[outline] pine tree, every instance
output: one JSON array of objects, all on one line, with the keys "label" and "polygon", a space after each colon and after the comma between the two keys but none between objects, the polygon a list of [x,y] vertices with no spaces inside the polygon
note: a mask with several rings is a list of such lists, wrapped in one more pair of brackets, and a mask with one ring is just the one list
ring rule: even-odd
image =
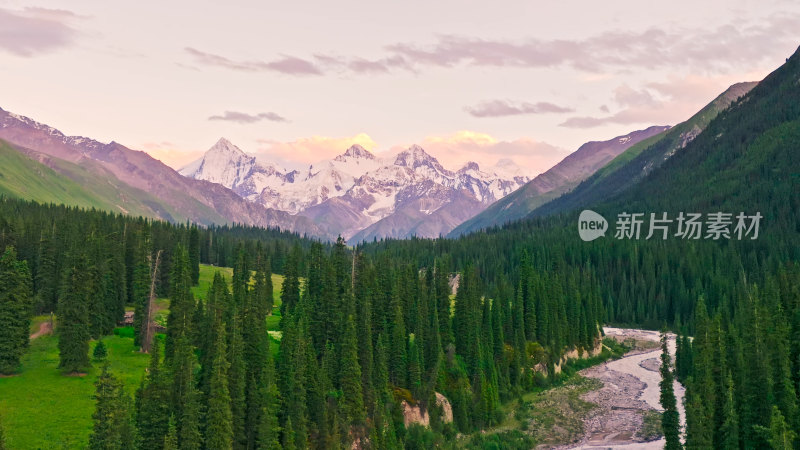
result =
[{"label": "pine tree", "polygon": [[[192,417],[196,412],[192,411],[187,414],[186,408],[197,407],[196,405],[190,405],[190,403],[197,400],[192,397],[195,395],[194,371],[196,363],[196,359],[193,347],[188,336],[184,334],[180,336],[175,344],[172,360],[168,362],[170,370],[171,388],[170,398],[171,400],[171,411],[175,419],[177,432],[177,436],[182,436],[184,429],[184,420],[196,421],[197,417]],[[189,424],[195,428],[198,424]]]},{"label": "pine tree", "polygon": [[177,429],[173,415],[169,418],[168,430],[167,434],[164,439],[163,450],[178,450],[178,442]]},{"label": "pine tree", "polygon": [[192,276],[187,253],[182,245],[178,244],[172,256],[172,269],[170,275],[170,306],[167,321],[167,328],[165,346],[165,360],[169,361],[173,355],[177,340],[181,339],[185,334],[190,336],[191,325],[195,304],[191,291],[192,281]]},{"label": "pine tree", "polygon": [[42,236],[39,245],[38,257],[36,275],[34,280],[37,299],[37,307],[39,311],[46,312],[53,312],[56,310],[58,297],[59,285],[60,280],[57,259],[57,252],[56,245],[50,236],[51,230],[42,231]]},{"label": "pine tree", "polygon": [[215,357],[211,369],[210,384],[207,411],[206,448],[210,450],[229,450],[233,448],[233,431],[231,405],[231,399],[228,387],[228,378],[229,364],[227,360],[226,338],[224,328],[221,328],[216,338],[214,346],[214,353]]},{"label": "pine tree", "polygon": [[662,429],[666,440],[665,449],[669,450],[682,448],[680,440],[680,429],[679,414],[677,408],[677,404],[673,388],[673,376],[671,366],[671,359],[668,348],[667,341],[668,341],[666,332],[662,332],[661,343],[662,347],[661,364],[660,372],[661,376],[660,386],[661,390],[660,397],[661,406],[665,409],[662,415]]},{"label": "pine tree", "polygon": [[725,384],[727,392],[726,392],[724,409],[723,413],[724,417],[720,432],[722,437],[721,442],[721,447],[727,449],[736,449],[740,448],[739,435],[739,429],[738,412],[737,414],[733,381],[730,371],[727,376]]},{"label": "pine tree", "polygon": [[200,392],[193,385],[186,395],[185,400],[182,406],[182,413],[178,435],[179,448],[182,450],[198,450],[202,448],[202,435],[200,429],[200,421],[202,414],[200,400]]},{"label": "pine tree", "polygon": [[798,433],[790,427],[777,405],[773,405],[768,428],[761,426],[756,426],[758,432],[765,436],[767,441],[772,449],[777,450],[792,450]]},{"label": "pine tree", "polygon": [[246,370],[244,356],[244,343],[242,337],[240,315],[234,310],[227,335],[231,336],[227,358],[229,363],[228,378],[228,387],[232,417],[233,447],[238,449],[246,446],[247,440],[245,428],[247,410],[246,399]]},{"label": "pine tree", "polygon": [[453,338],[451,320],[451,303],[450,298],[451,290],[449,284],[448,275],[445,262],[441,259],[436,261],[434,276],[434,294],[436,298],[436,305],[439,322],[439,329],[442,348],[446,348],[449,344],[453,343]]},{"label": "pine tree", "polygon": [[358,428],[363,427],[365,419],[365,415],[362,386],[362,375],[360,366],[358,360],[358,346],[355,325],[355,320],[351,314],[346,321],[345,329],[345,333],[342,338],[341,349],[339,353],[339,360],[340,368],[339,383],[342,390],[344,403],[343,408],[347,423]]},{"label": "pine tree", "polygon": [[255,443],[258,448],[269,449],[280,449],[280,429],[277,416],[278,408],[278,401],[279,393],[275,381],[275,377],[273,364],[273,360],[270,356],[266,361],[262,375],[262,380],[260,388],[261,400],[258,404],[260,405],[261,409],[257,426]]},{"label": "pine tree", "polygon": [[188,243],[188,258],[191,275],[191,281],[193,285],[197,285],[199,281],[200,250],[200,245],[199,240],[200,238],[198,229],[196,225],[192,225],[189,232]]},{"label": "pine tree", "polygon": [[137,427],[140,433],[141,443],[142,448],[159,449],[163,448],[165,436],[167,435],[170,416],[171,397],[167,375],[164,371],[161,362],[160,344],[158,339],[154,339],[150,352],[151,356],[147,372],[136,394],[136,417]]},{"label": "pine tree", "polygon": [[149,307],[149,301],[151,278],[150,269],[151,271],[150,261],[151,257],[150,238],[148,227],[144,227],[137,234],[135,248],[133,252],[132,275],[130,296],[134,305],[134,346],[138,348],[142,346],[142,333]]},{"label": "pine tree", "polygon": [[108,353],[105,345],[102,340],[97,342],[93,351],[93,358],[96,360],[101,361],[106,359]]},{"label": "pine tree", "polygon": [[90,280],[86,255],[81,253],[77,254],[73,253],[69,258],[59,301],[58,324],[60,367],[65,373],[76,373],[87,369],[90,365],[89,354],[90,327],[89,316]]},{"label": "pine tree", "polygon": [[394,301],[393,311],[394,315],[392,322],[390,324],[390,332],[389,351],[388,366],[390,378],[393,383],[398,386],[406,386],[407,380],[407,337],[405,329],[405,323],[399,302]]},{"label": "pine tree", "polygon": [[299,266],[301,255],[301,251],[299,246],[295,246],[289,255],[284,268],[284,280],[282,285],[280,310],[282,318],[291,313],[299,301],[300,297],[299,270]]},{"label": "pine tree", "polygon": [[33,304],[31,286],[31,277],[25,261],[17,261],[15,248],[8,246],[0,259],[0,325],[0,368],[0,374],[10,374],[16,371],[20,364],[20,360],[28,345],[30,323]]},{"label": "pine tree", "polygon": [[94,422],[93,429],[89,439],[89,448],[93,450],[120,449],[132,448],[134,444],[131,432],[131,419],[127,401],[121,384],[109,371],[108,363],[103,365],[101,374],[95,384],[96,388],[95,398],[96,402],[96,407],[93,417]]}]

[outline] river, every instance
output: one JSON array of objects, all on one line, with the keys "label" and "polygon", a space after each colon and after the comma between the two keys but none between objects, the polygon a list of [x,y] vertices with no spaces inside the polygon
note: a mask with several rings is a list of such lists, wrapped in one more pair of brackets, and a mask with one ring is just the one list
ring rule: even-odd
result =
[{"label": "river", "polygon": [[[642,442],[642,437],[638,435],[642,425],[642,412],[648,410],[664,411],[660,405],[659,371],[661,350],[657,349],[634,351],[617,360],[607,362],[580,372],[583,376],[600,380],[604,384],[601,389],[584,394],[583,399],[598,404],[598,408],[584,420],[585,437],[581,441],[567,448],[594,449],[610,449],[614,448],[635,449],[662,449],[665,443],[664,439]],[[645,330],[604,327],[605,336],[616,338],[621,341],[630,338],[645,341],[659,342],[660,336],[658,332]],[[685,425],[685,416],[683,404],[684,390],[683,386],[675,380],[674,387],[682,430]],[[668,334],[668,348],[674,359],[675,349],[675,334]]]}]

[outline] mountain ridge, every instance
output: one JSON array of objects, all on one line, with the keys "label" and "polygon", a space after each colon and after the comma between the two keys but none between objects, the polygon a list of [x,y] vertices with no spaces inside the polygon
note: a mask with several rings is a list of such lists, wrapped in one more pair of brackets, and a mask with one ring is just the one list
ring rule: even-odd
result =
[{"label": "mountain ridge", "polygon": [[66,136],[57,129],[20,115],[0,109],[0,138],[19,148],[24,148],[98,172],[101,168],[108,173],[102,176],[112,176],[117,182],[146,193],[156,199],[160,205],[156,210],[172,211],[169,216],[157,213],[152,217],[165,220],[186,219],[203,225],[233,223],[290,229],[299,233],[325,238],[331,238],[305,218],[293,216],[281,211],[271,210],[246,201],[230,190],[218,184],[186,178],[145,152],[130,149],[114,141],[107,144],[81,136]]},{"label": "mountain ridge", "polygon": [[[495,170],[482,171],[477,163],[469,162],[457,171],[447,169],[421,146],[415,144],[391,157],[379,157],[357,144],[331,159],[318,162],[301,171],[285,172],[271,164],[246,153],[226,140],[221,139],[199,159],[179,170],[186,177],[221,183],[249,201],[309,219],[328,235],[341,235],[351,240],[377,236],[409,236],[421,229],[426,237],[437,237],[497,199],[508,194],[529,179],[519,167],[507,160]],[[454,202],[463,206],[459,212],[435,211]],[[428,226],[420,226],[419,221],[437,222]],[[418,206],[419,212],[411,213],[412,203]],[[387,228],[386,224],[393,220],[397,222]],[[368,230],[379,221],[385,222]]]},{"label": "mountain ridge", "polygon": [[652,126],[642,130],[638,130],[603,141],[590,141],[585,143],[554,166],[527,183],[514,192],[494,203],[478,214],[461,223],[448,234],[449,237],[456,237],[463,234],[521,219],[540,205],[569,190],[624,151],[641,141],[662,133],[670,127],[666,126]]}]

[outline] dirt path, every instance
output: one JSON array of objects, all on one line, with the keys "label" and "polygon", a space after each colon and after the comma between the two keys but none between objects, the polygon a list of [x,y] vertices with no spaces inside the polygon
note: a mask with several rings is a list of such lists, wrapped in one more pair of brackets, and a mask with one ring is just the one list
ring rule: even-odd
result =
[{"label": "dirt path", "polygon": [[[646,411],[663,411],[659,403],[660,390],[659,383],[660,349],[650,351],[632,352],[623,358],[584,370],[580,372],[583,376],[600,380],[604,384],[601,389],[584,394],[583,399],[600,405],[584,421],[585,436],[581,442],[568,448],[595,449],[623,448],[628,449],[663,449],[665,441],[661,439],[648,442],[646,437],[641,435]],[[604,328],[606,335],[621,341],[630,338],[641,340],[659,341],[659,333],[654,331],[610,328]],[[682,428],[684,425],[683,397],[685,388],[676,381],[674,386]],[[668,347],[673,356],[675,352],[675,335],[669,335]]]},{"label": "dirt path", "polygon": [[52,325],[49,320],[41,323],[38,330],[29,336],[29,340],[33,340],[43,335],[48,334],[52,334]]}]

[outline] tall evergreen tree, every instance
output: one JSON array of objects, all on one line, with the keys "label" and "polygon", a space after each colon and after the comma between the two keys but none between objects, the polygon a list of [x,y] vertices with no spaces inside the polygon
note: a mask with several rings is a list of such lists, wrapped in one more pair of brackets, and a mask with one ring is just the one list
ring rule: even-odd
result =
[{"label": "tall evergreen tree", "polygon": [[189,230],[188,245],[188,257],[191,275],[191,281],[193,285],[197,285],[199,281],[200,250],[200,238],[199,231],[196,225],[192,225]]},{"label": "tall evergreen tree", "polygon": [[21,358],[28,345],[30,324],[33,302],[32,295],[31,276],[25,261],[18,261],[15,249],[8,246],[0,259],[0,325],[0,368],[0,374],[9,374],[15,372],[19,366]]},{"label": "tall evergreen tree", "polygon": [[131,415],[122,385],[109,371],[108,362],[102,366],[102,371],[95,384],[96,388],[95,396],[96,406],[93,416],[94,425],[89,440],[89,448],[93,450],[134,449]]},{"label": "tall evergreen tree", "polygon": [[176,342],[186,336],[191,338],[191,325],[195,304],[191,290],[192,282],[192,276],[187,253],[183,245],[178,244],[172,255],[172,266],[170,276],[170,306],[167,318],[167,328],[165,346],[165,360],[169,361],[173,357]]},{"label": "tall evergreen tree", "polygon": [[132,258],[132,275],[130,296],[134,306],[134,346],[138,348],[142,346],[142,333],[145,323],[149,307],[149,301],[151,278],[151,247],[149,231],[147,227],[143,227],[136,235],[135,245]]},{"label": "tall evergreen tree", "polygon": [[69,255],[59,301],[58,316],[59,353],[60,361],[59,366],[64,372],[69,373],[81,372],[89,367],[89,342],[90,336],[89,307],[91,292],[90,293],[89,265],[86,255],[76,251]]},{"label": "tall evergreen tree", "polygon": [[663,331],[661,339],[661,345],[662,349],[661,362],[660,401],[661,405],[664,409],[662,416],[662,429],[666,440],[665,449],[671,450],[676,449],[681,449],[682,445],[680,441],[680,425],[676,399],[674,394],[673,383],[673,375],[671,365],[671,357],[668,348],[668,342],[667,333]]},{"label": "tall evergreen tree", "polygon": [[299,246],[295,246],[292,250],[287,259],[284,269],[284,279],[281,290],[281,303],[280,310],[282,317],[286,317],[292,311],[299,301],[300,297],[299,268],[301,254],[301,250]]},{"label": "tall evergreen tree", "polygon": [[227,351],[225,331],[221,327],[214,344],[214,358],[211,369],[210,384],[207,409],[206,446],[207,450],[229,450],[233,448],[233,419],[231,409],[231,399],[228,387],[229,365],[227,358]]},{"label": "tall evergreen tree", "polygon": [[171,415],[170,411],[171,399],[169,381],[161,362],[161,347],[159,339],[154,339],[151,348],[150,363],[146,374],[136,394],[136,421],[140,436],[140,444],[142,448],[159,449],[163,448],[165,438],[168,432],[168,427]]},{"label": "tall evergreen tree", "polygon": [[182,413],[180,421],[180,428],[178,432],[179,449],[184,450],[198,450],[202,448],[203,439],[200,429],[200,422],[202,414],[202,410],[200,402],[200,393],[198,389],[193,386],[191,386],[182,405]]}]

